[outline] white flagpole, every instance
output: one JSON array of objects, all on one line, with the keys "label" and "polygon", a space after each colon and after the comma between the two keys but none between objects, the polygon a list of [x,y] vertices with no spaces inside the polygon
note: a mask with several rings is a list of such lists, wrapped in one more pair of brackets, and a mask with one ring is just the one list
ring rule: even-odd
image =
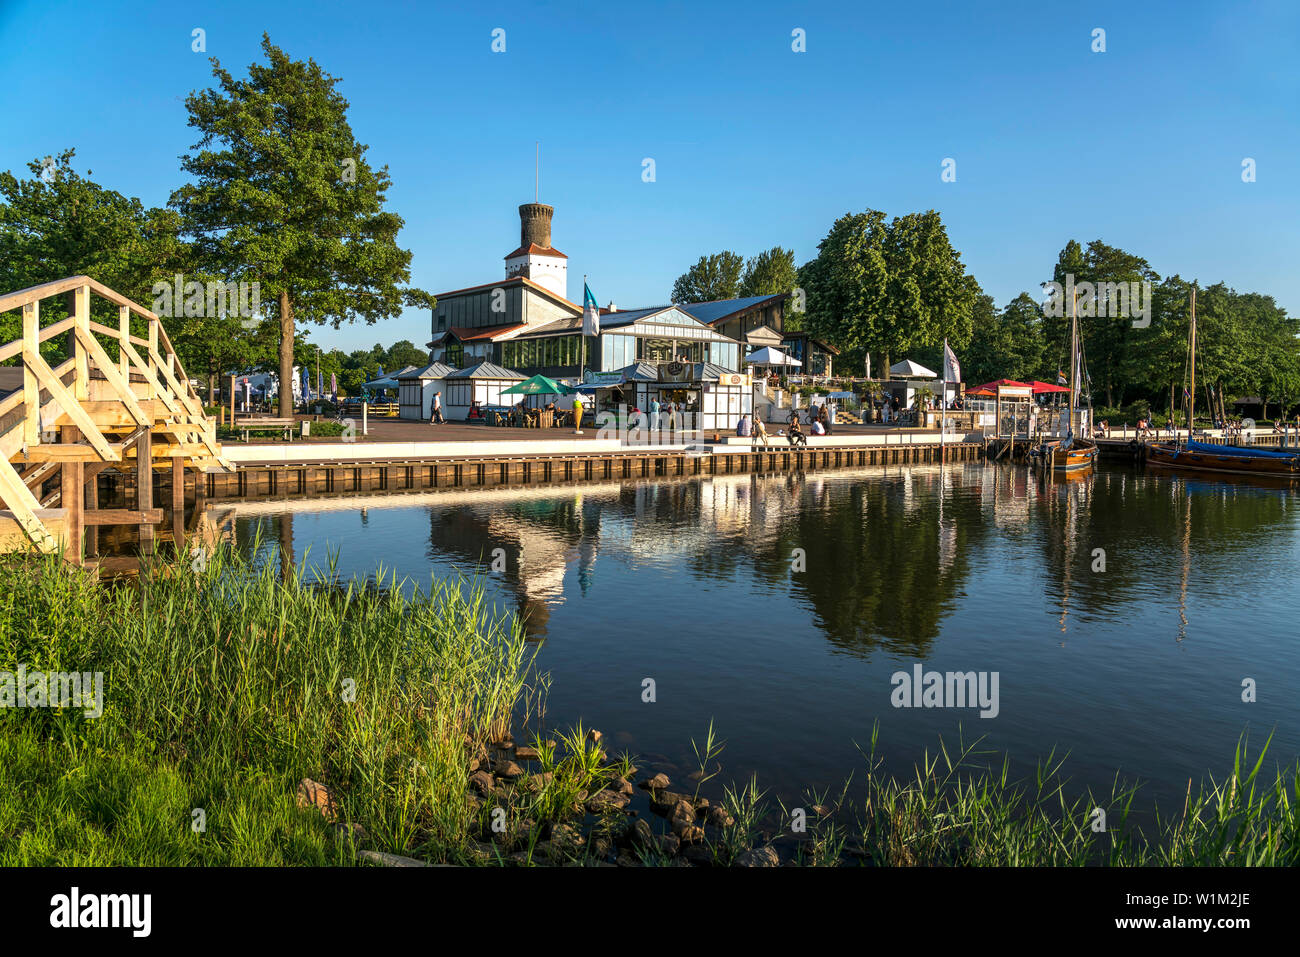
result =
[{"label": "white flagpole", "polygon": [[[946,401],[948,381],[948,341],[945,337],[942,361],[943,369],[943,383],[940,409],[941,467],[946,463]],[[942,479],[940,493],[942,497]]]}]

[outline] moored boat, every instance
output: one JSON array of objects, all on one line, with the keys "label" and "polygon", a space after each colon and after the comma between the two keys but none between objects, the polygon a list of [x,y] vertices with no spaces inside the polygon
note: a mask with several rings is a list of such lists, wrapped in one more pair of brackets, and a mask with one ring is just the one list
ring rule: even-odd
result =
[{"label": "moored boat", "polygon": [[[1280,450],[1231,445],[1221,445],[1195,441],[1190,433],[1185,441],[1159,442],[1146,446],[1146,463],[1155,467],[1265,477],[1300,477],[1300,450]],[[1197,354],[1196,290],[1193,286],[1191,293],[1187,367],[1185,375],[1184,392],[1189,429],[1194,422]]]},{"label": "moored boat", "polygon": [[1227,445],[1218,445],[1189,440],[1182,444],[1160,443],[1147,446],[1147,464],[1159,467],[1261,476],[1300,477],[1300,450],[1276,450]]}]

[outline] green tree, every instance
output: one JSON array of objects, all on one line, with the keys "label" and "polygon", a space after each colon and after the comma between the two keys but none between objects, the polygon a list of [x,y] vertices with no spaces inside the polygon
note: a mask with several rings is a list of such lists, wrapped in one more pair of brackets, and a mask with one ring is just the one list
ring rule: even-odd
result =
[{"label": "green tree", "polygon": [[688,304],[735,298],[739,295],[740,279],[745,260],[738,254],[728,250],[708,256],[701,256],[699,260],[674,282],[671,295],[674,303]]},{"label": "green tree", "polygon": [[292,60],[264,34],[261,48],[268,62],[250,64],[248,79],[235,79],[214,57],[211,61],[218,88],[191,93],[186,100],[190,124],[202,135],[181,166],[194,180],[173,193],[169,204],[180,213],[203,267],[229,281],[240,279],[260,282],[262,298],[278,302],[280,415],[292,415],[292,390],[285,387],[292,377],[296,320],[337,325],[360,318],[370,323],[400,314],[403,305],[432,307],[433,299],[424,291],[409,287],[411,253],[396,244],[404,220],[383,208],[391,181],[386,166],[375,170],[366,159],[367,147],[356,140],[346,117],[348,102],[335,90],[338,82],[313,61]]},{"label": "green tree", "polygon": [[982,294],[976,298],[972,312],[972,336],[966,351],[963,373],[968,383],[977,384],[1003,378],[1025,381],[1044,379],[1049,381],[1055,370],[1046,367],[1041,324],[1041,306],[1026,292],[1022,292],[1002,310],[995,308],[992,297]]},{"label": "green tree", "polygon": [[[148,308],[152,283],[183,267],[185,251],[178,238],[179,219],[171,211],[145,207],[140,200],[106,188],[79,174],[71,164],[76,151],[69,149],[60,154],[26,164],[32,175],[21,179],[11,171],[0,172],[0,290],[13,291],[80,274],[87,275]],[[21,321],[16,313],[0,317],[0,341],[9,341],[21,335]],[[109,319],[116,325],[116,312],[96,297],[92,301],[100,319]],[[53,304],[56,313],[67,308],[61,304]]]},{"label": "green tree", "polygon": [[[1122,307],[1122,299],[1113,302],[1089,301],[1085,289],[1078,299],[1078,313],[1084,338],[1089,371],[1095,389],[1103,392],[1106,406],[1115,406],[1125,402],[1128,388],[1135,376],[1134,370],[1125,367],[1134,355],[1134,343],[1143,337],[1144,329],[1133,327],[1134,304],[1131,298],[1126,309]],[[1157,283],[1160,278],[1145,259],[1097,240],[1090,242],[1085,250],[1076,240],[1070,240],[1058,256],[1052,279],[1064,289],[1070,279],[1075,287],[1090,282],[1099,296],[1102,283]],[[1049,361],[1056,361],[1062,369],[1068,369],[1070,301],[1062,301],[1058,316],[1049,311],[1044,326]]]},{"label": "green tree", "polygon": [[806,329],[841,349],[843,365],[860,369],[868,352],[884,357],[875,370],[887,370],[891,357],[910,350],[934,350],[946,337],[955,350],[970,342],[974,306],[981,292],[949,241],[938,214],[933,211],[899,217],[888,223],[881,211],[871,210],[839,218],[819,246],[818,257],[800,269],[799,278],[807,298]]},{"label": "green tree", "polygon": [[747,261],[738,286],[738,296],[743,297],[770,295],[793,292],[798,283],[793,251],[778,246],[760,253]]}]

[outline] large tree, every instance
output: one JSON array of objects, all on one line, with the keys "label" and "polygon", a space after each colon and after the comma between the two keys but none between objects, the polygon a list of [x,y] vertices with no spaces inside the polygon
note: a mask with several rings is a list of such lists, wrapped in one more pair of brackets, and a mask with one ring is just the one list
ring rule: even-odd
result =
[{"label": "large tree", "polygon": [[[1124,403],[1133,373],[1124,367],[1133,356],[1135,341],[1145,337],[1146,329],[1133,327],[1134,304],[1131,298],[1126,310],[1118,303],[1087,303],[1081,296],[1077,305],[1093,387],[1110,407]],[[1145,259],[1095,239],[1084,248],[1076,241],[1070,240],[1059,254],[1052,279],[1064,288],[1070,276],[1076,288],[1082,282],[1092,283],[1099,294],[1101,283],[1157,283],[1160,278]],[[1049,358],[1068,370],[1070,302],[1062,303],[1061,316],[1045,315],[1044,331]],[[1153,309],[1153,322],[1158,320]],[[1105,316],[1093,314],[1105,311]]]},{"label": "large tree", "polygon": [[935,211],[901,216],[887,223],[883,212],[871,210],[838,218],[819,247],[818,257],[801,268],[799,278],[807,299],[806,329],[841,349],[847,366],[858,369],[869,352],[883,357],[876,370],[886,371],[892,357],[911,350],[929,353],[947,338],[955,349],[963,348],[971,337],[973,308],[981,292],[949,241],[939,216]]},{"label": "large tree", "polygon": [[674,303],[688,304],[735,298],[739,295],[741,273],[744,266],[744,258],[735,252],[724,251],[713,255],[701,256],[699,260],[674,282],[671,295]]},{"label": "large tree", "polygon": [[[140,200],[106,188],[79,174],[71,164],[76,151],[69,149],[53,156],[27,163],[31,176],[20,178],[11,171],[0,172],[0,291],[11,291],[80,274],[87,275],[148,307],[152,284],[183,265],[184,251],[178,237],[178,218],[166,209],[146,208]],[[0,342],[19,336],[16,314],[0,318]],[[108,309],[99,299],[92,300],[97,310]],[[59,302],[50,307],[57,312],[65,307]]]},{"label": "large tree", "polygon": [[391,181],[386,166],[375,170],[366,159],[367,146],[357,141],[347,120],[348,103],[335,88],[339,82],[313,61],[292,60],[264,34],[261,47],[268,63],[250,65],[248,79],[235,79],[214,57],[211,61],[218,88],[191,93],[186,101],[190,124],[202,135],[181,165],[194,181],[173,192],[170,203],[180,214],[206,269],[228,281],[259,281],[263,299],[278,303],[280,415],[291,416],[295,324],[298,319],[335,326],[361,318],[370,323],[399,315],[404,306],[433,306],[431,295],[404,285],[409,282],[411,254],[395,242],[404,220],[383,208]]}]

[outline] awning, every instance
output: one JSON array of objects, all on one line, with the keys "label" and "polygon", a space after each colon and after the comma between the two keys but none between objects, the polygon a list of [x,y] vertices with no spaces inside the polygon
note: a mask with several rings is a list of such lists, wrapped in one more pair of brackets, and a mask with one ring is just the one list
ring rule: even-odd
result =
[{"label": "awning", "polygon": [[773,366],[783,366],[800,367],[802,362],[789,356],[780,350],[773,347],[765,347],[745,357],[744,362],[754,365]]},{"label": "awning", "polygon": [[1068,387],[1057,385],[1036,380],[1031,383],[1033,394],[1040,394],[1068,393],[1070,391]]},{"label": "awning", "polygon": [[891,366],[889,370],[891,375],[916,378],[938,378],[937,373],[911,360],[904,360]]}]

